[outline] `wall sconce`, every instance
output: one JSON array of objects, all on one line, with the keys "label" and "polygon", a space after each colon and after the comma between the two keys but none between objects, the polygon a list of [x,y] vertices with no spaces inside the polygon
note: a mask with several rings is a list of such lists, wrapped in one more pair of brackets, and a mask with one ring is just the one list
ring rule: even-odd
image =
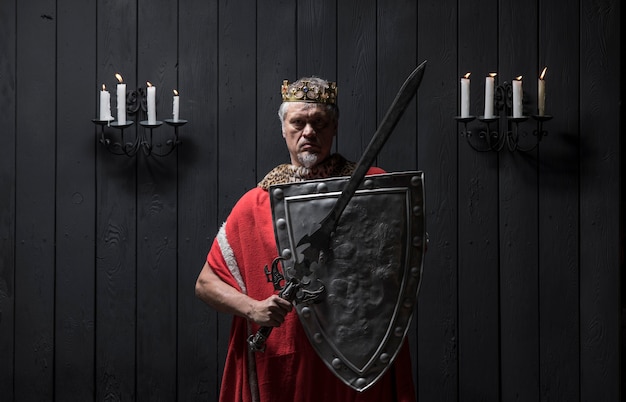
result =
[{"label": "wall sconce", "polygon": [[[489,100],[485,104],[485,113],[494,109],[498,111],[497,115],[476,117],[468,115],[469,91],[469,73],[461,80],[462,100],[462,116],[455,116],[456,120],[464,126],[459,134],[465,137],[469,146],[477,152],[498,152],[505,148],[512,152],[517,151],[528,152],[534,150],[548,133],[543,127],[544,123],[552,119],[552,115],[544,115],[545,83],[542,84],[544,71],[539,80],[540,114],[530,116],[535,123],[532,133],[534,140],[530,141],[523,140],[530,135],[520,126],[530,118],[523,114],[521,95],[521,80],[515,89],[513,84],[506,82],[498,86],[493,87],[493,78],[495,74],[487,78],[486,85],[486,94],[493,90],[493,96],[486,95],[486,99],[493,98],[493,104],[489,105]],[[476,134],[468,128],[468,124],[477,119],[481,123]],[[504,110],[504,117],[498,114]],[[468,93],[464,94],[464,84]],[[492,87],[489,86],[490,78]]]},{"label": "wall sconce", "polygon": [[[164,122],[156,120],[152,123],[147,120],[142,120],[138,123],[145,129],[138,129],[133,139],[125,138],[125,130],[135,124],[130,119],[122,123],[112,120],[91,119],[95,125],[100,126],[100,134],[99,142],[111,153],[117,155],[125,155],[131,158],[141,151],[147,156],[154,156],[163,157],[172,153],[181,142],[178,133],[178,128],[187,123],[187,120],[178,119],[164,119],[166,124],[174,128],[174,136],[168,139],[163,143],[153,143],[153,130],[159,128]],[[126,103],[128,114],[133,115],[141,113],[142,115],[147,113],[147,101],[146,92],[143,87],[126,93]],[[119,132],[119,136],[106,136],[106,127],[111,127],[115,129]]]}]

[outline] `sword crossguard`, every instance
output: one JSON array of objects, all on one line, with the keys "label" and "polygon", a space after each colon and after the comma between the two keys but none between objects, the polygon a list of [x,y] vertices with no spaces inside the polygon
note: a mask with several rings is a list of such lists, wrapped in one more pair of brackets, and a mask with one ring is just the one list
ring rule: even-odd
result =
[{"label": "sword crossguard", "polygon": [[281,282],[285,279],[283,274],[279,271],[278,263],[286,258],[280,256],[273,259],[271,271],[269,270],[267,264],[264,268],[264,272],[266,276],[267,281],[273,283],[274,290],[278,291],[282,289]]}]

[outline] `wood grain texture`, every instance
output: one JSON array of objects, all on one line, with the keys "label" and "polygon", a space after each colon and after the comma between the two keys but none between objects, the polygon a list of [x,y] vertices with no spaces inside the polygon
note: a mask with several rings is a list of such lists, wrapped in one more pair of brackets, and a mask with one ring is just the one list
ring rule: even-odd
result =
[{"label": "wood grain texture", "polygon": [[0,393],[9,400],[14,400],[13,380],[15,373],[14,369],[15,287],[15,262],[16,254],[15,229],[16,162],[15,146],[17,129],[16,124],[16,40],[16,1],[5,1],[0,10],[0,54],[4,55],[0,59],[0,118],[3,122],[3,136],[4,146],[0,147],[0,188],[2,192],[0,199],[0,356],[4,356],[0,365]]},{"label": "wood grain texture", "polygon": [[[337,81],[338,77],[337,64],[337,56],[338,48],[337,37],[338,31],[337,0],[296,0],[297,16],[295,29],[296,35],[296,44],[297,76],[317,76],[332,81]],[[338,94],[338,104],[341,108],[341,99]]]},{"label": "wood grain texture", "polygon": [[[499,197],[500,259],[501,367],[502,401],[535,400],[539,398],[539,328],[538,250],[537,157],[536,151],[527,153],[503,151],[500,155]],[[499,72],[502,80],[510,82],[517,76],[525,76],[524,95],[524,115],[532,113],[531,92],[536,85],[537,73],[537,3],[532,1],[506,1],[500,4]],[[527,124],[519,127],[531,139],[532,128]]]},{"label": "wood grain texture", "polygon": [[16,12],[17,36],[16,45],[16,64],[18,73],[16,77],[16,129],[15,159],[16,163],[15,220],[16,251],[15,256],[15,295],[15,342],[15,372],[14,383],[16,400],[53,399],[54,338],[55,250],[55,146],[57,133],[55,123],[55,50],[56,14],[53,5],[45,1],[18,2]]},{"label": "wood grain texture", "polygon": [[337,150],[348,159],[355,161],[359,160],[377,128],[376,113],[376,100],[367,89],[376,87],[376,43],[375,39],[376,31],[376,1],[368,0],[357,2],[338,2],[337,9],[337,49],[338,53],[337,62],[338,71],[337,75],[338,87],[338,102],[341,109],[341,121],[337,141]]},{"label": "wood grain texture", "polygon": [[[128,158],[111,154],[102,147],[98,145],[96,160],[96,191],[98,208],[96,218],[96,376],[96,400],[132,400],[136,398],[136,357],[137,307],[136,303],[137,259],[137,185],[136,158]],[[93,86],[109,83],[113,93],[116,83],[115,74],[120,73],[127,84],[127,91],[137,87],[138,83],[136,73],[137,55],[137,13],[136,4],[111,0],[97,3],[97,81]],[[131,139],[136,134],[138,123],[130,114],[127,120],[135,120],[135,124],[125,131]],[[116,103],[112,101],[112,111],[116,117]],[[111,135],[119,134],[114,130],[110,130]]]},{"label": "wood grain texture", "polygon": [[[417,60],[417,27],[415,23],[417,19],[417,3],[409,0],[393,0],[395,1],[378,2],[376,16],[377,25],[376,30],[376,108],[377,112],[376,127],[380,124],[405,79],[422,60]],[[417,94],[410,104],[377,158],[377,165],[388,171],[399,171],[417,169],[417,133],[416,129],[417,109]],[[425,75],[427,80],[430,72],[428,66]],[[371,96],[371,91],[365,91],[366,96]],[[398,36],[403,40],[397,40]]]},{"label": "wood grain texture", "polygon": [[430,240],[424,263],[424,270],[417,307],[418,361],[418,377],[417,388],[419,401],[453,401],[459,399],[458,380],[458,316],[457,233],[458,227],[457,194],[457,144],[456,127],[452,118],[456,101],[457,2],[445,1],[440,3],[420,2],[417,10],[418,60],[428,60],[427,70],[418,94],[417,136],[418,167],[425,173],[426,227]]},{"label": "wood grain texture", "polygon": [[580,113],[580,247],[580,287],[581,309],[580,313],[581,367],[581,399],[618,400],[620,395],[619,378],[619,356],[617,352],[619,345],[619,273],[617,269],[619,236],[618,223],[619,206],[616,202],[619,192],[619,155],[620,127],[616,118],[619,114],[619,85],[605,77],[616,77],[621,74],[618,59],[620,40],[617,30],[620,15],[618,2],[583,0],[581,4]]},{"label": "wood grain texture", "polygon": [[219,360],[217,313],[194,296],[194,285],[219,225],[217,209],[219,195],[216,190],[218,181],[218,100],[217,51],[218,38],[217,21],[217,2],[208,2],[204,0],[180,0],[178,24],[179,32],[178,87],[181,94],[181,118],[187,119],[189,123],[180,129],[182,143],[178,151],[178,354],[177,366],[178,378],[178,401],[218,401],[219,384],[219,374],[224,362]]},{"label": "wood grain texture", "polygon": [[[219,105],[218,114],[219,135],[218,140],[218,220],[224,222],[232,207],[243,194],[257,185],[256,159],[256,147],[257,137],[256,118],[257,100],[254,94],[257,83],[255,62],[257,57],[256,41],[256,5],[244,0],[220,2],[219,11],[218,86]],[[218,359],[221,368],[225,362],[232,319],[230,315],[220,314],[218,324]],[[269,262],[259,262],[259,269]],[[219,380],[221,384],[221,369]]]},{"label": "wood grain texture", "polygon": [[279,0],[265,1],[263,7],[259,7],[257,14],[257,108],[258,112],[256,117],[257,133],[257,148],[256,152],[257,166],[257,181],[260,181],[276,164],[289,162],[289,154],[283,138],[281,124],[277,116],[277,111],[282,101],[280,89],[283,80],[288,79],[291,83],[299,78],[296,74],[297,60],[294,56],[296,48],[296,41],[299,24],[297,20],[296,5],[294,1]]},{"label": "wood grain texture", "polygon": [[95,163],[96,145],[93,139],[93,124],[87,119],[77,119],[76,116],[94,116],[97,108],[95,95],[98,87],[95,83],[96,59],[96,6],[88,2],[75,3],[61,0],[57,2],[57,60],[56,123],[57,127],[56,240],[56,264],[55,331],[55,400],[94,400],[95,359],[95,248],[94,244],[96,200],[95,183]]},{"label": "wood grain texture", "polygon": [[[177,152],[162,158],[138,155],[137,184],[137,330],[136,334],[137,394],[139,399],[152,400],[175,400],[177,395],[177,377],[175,368],[177,361],[177,254]],[[148,81],[156,88],[156,116],[159,121],[172,118],[173,90],[177,88],[178,20],[178,2],[145,2],[139,1],[138,6],[137,67],[139,87],[144,87]],[[152,132],[155,144],[164,143],[174,135],[174,129],[165,124]],[[138,131],[149,133],[148,129],[138,127]],[[147,120],[147,115],[143,114],[141,120]]]},{"label": "wood grain texture", "polygon": [[[541,144],[538,152],[539,256],[539,279],[540,335],[539,353],[540,365],[540,396],[542,400],[566,401],[579,400],[580,364],[578,357],[580,346],[580,336],[578,332],[580,322],[579,271],[580,267],[578,235],[580,228],[578,220],[579,207],[578,198],[579,180],[577,163],[579,134],[578,105],[569,105],[561,99],[579,99],[579,86],[567,84],[580,79],[578,59],[579,38],[570,36],[570,31],[580,31],[579,2],[572,2],[569,7],[563,8],[545,0],[539,4],[538,70],[548,65],[547,113],[555,117],[545,126],[550,133]],[[560,19],[567,20],[567,25],[548,23]],[[531,88],[531,96],[536,97],[536,89]]]},{"label": "wood grain texture", "polygon": [[[477,152],[467,143],[467,138],[458,133],[465,127],[458,123],[454,137],[458,143],[458,239],[458,271],[459,395],[470,400],[500,400],[500,326],[499,307],[500,303],[499,280],[498,213],[498,154],[491,152],[487,153]],[[485,77],[491,72],[498,72],[498,24],[479,24],[477,21],[498,21],[498,2],[493,0],[483,0],[475,3],[459,5],[458,38],[458,66],[455,84],[456,95],[453,113],[457,115],[459,83],[459,78],[467,72],[471,72],[471,115],[484,115]],[[480,146],[478,131],[486,129],[480,122],[476,121],[468,125],[473,134],[469,139]]]}]

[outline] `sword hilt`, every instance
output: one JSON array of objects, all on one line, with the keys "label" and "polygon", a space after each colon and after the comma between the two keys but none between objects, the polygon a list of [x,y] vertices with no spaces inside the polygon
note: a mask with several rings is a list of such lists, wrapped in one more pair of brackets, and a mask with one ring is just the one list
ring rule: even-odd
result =
[{"label": "sword hilt", "polygon": [[[249,350],[255,352],[265,352],[265,344],[274,327],[266,326],[261,326],[254,335],[250,335],[247,339]],[[301,285],[295,278],[291,278],[281,290],[278,295],[282,298],[290,302],[296,299],[296,297]]]}]

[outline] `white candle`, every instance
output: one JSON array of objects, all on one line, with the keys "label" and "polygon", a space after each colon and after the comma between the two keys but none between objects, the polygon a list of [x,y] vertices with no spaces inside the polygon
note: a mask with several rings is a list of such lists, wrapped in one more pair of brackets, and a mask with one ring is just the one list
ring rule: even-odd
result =
[{"label": "white candle", "polygon": [[539,116],[544,116],[545,114],[545,79],[544,81],[545,74],[547,70],[547,67],[545,67],[542,72],[538,80],[538,112]]},{"label": "white candle", "polygon": [[461,78],[461,117],[466,118],[464,117],[469,117],[470,101],[470,82],[469,78],[470,74],[469,71],[465,76]]},{"label": "white candle", "polygon": [[123,82],[122,76],[119,74],[115,75],[118,80],[117,90],[116,95],[117,93],[117,116],[118,124],[126,124],[126,86]]},{"label": "white candle", "polygon": [[179,119],[179,95],[177,90],[173,90],[174,95],[173,98],[173,121],[177,122]]},{"label": "white candle", "polygon": [[147,82],[147,104],[148,124],[152,125],[156,124],[156,87],[152,86],[151,82]]},{"label": "white candle", "polygon": [[485,84],[485,99],[484,118],[493,118],[494,98],[495,79],[496,73],[491,73],[486,77]]},{"label": "white candle", "polygon": [[523,91],[522,90],[522,75],[513,80],[513,117],[518,118],[523,116],[522,95]]},{"label": "white candle", "polygon": [[99,120],[104,121],[109,121],[113,120],[111,113],[110,104],[110,93],[106,89],[105,85],[103,83],[102,87],[102,91],[100,93],[100,107]]}]

